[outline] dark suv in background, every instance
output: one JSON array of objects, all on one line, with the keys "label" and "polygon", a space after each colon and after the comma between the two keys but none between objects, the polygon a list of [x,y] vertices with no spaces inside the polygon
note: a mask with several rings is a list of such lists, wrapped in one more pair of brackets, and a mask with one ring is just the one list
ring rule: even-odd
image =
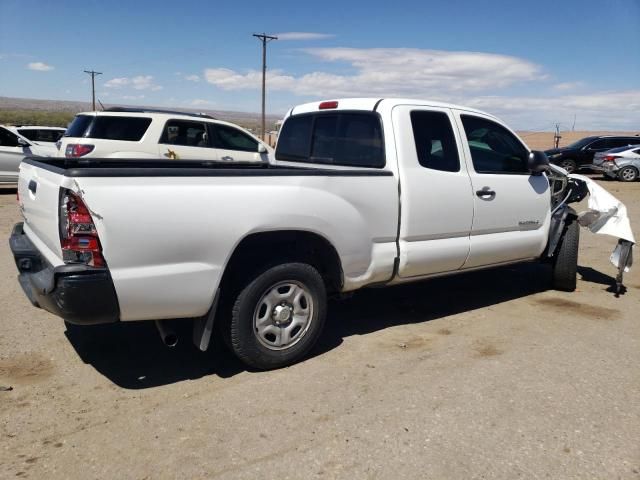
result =
[{"label": "dark suv in background", "polygon": [[640,136],[592,136],[584,138],[567,146],[556,149],[551,149],[545,151],[551,163],[558,165],[570,172],[583,168],[591,168],[593,158],[596,152],[603,152],[615,148],[630,145],[640,144]]}]

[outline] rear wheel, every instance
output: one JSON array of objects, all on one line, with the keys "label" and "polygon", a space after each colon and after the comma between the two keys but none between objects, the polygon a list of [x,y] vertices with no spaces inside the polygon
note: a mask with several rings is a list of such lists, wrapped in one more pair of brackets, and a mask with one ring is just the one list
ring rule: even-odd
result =
[{"label": "rear wheel", "polygon": [[557,248],[556,254],[554,255],[552,265],[552,285],[554,289],[565,291],[574,291],[577,284],[577,267],[579,243],[579,225],[576,218],[567,221],[564,233]]},{"label": "rear wheel", "polygon": [[230,327],[231,348],[239,359],[248,365],[260,369],[272,369],[289,365],[301,359],[313,347],[320,335],[324,324],[326,309],[326,291],[324,282],[320,274],[313,266],[302,263],[287,263],[270,268],[260,274],[247,284],[237,296],[232,312]]},{"label": "rear wheel", "polygon": [[572,173],[577,170],[577,164],[575,160],[571,159],[564,159],[560,162],[560,166],[565,169],[568,173]]},{"label": "rear wheel", "polygon": [[638,177],[638,170],[631,166],[627,166],[620,169],[618,173],[618,177],[621,181],[626,182],[630,182],[635,181]]}]

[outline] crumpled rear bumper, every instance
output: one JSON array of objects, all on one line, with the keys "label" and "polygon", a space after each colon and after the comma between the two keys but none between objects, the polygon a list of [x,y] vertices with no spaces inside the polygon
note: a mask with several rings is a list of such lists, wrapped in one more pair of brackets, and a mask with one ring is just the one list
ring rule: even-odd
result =
[{"label": "crumpled rear bumper", "polygon": [[74,324],[87,325],[117,322],[119,318],[119,309],[117,297],[111,276],[107,268],[98,268],[77,264],[70,264],[52,267],[23,231],[23,223],[19,223],[14,226],[9,242],[19,273],[18,280],[25,293],[33,305],[46,310]]}]

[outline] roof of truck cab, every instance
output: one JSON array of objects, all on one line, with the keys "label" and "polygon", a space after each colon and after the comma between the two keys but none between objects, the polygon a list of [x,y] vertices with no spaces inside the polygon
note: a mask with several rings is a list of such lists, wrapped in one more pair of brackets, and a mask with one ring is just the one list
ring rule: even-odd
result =
[{"label": "roof of truck cab", "polygon": [[427,106],[441,108],[447,108],[461,110],[492,116],[491,114],[473,108],[447,103],[429,100],[412,99],[402,98],[335,98],[302,104],[294,107],[288,112],[287,116],[295,114],[307,113],[319,111],[320,104],[327,102],[338,102],[337,108],[332,108],[329,110],[357,110],[374,111],[380,108],[383,103],[386,108],[391,108],[397,105],[408,105]]}]

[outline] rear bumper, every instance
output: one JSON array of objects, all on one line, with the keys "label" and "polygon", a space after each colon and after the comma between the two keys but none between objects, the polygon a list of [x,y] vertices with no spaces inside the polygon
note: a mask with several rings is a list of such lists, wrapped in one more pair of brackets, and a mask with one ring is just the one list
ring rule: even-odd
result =
[{"label": "rear bumper", "polygon": [[73,324],[83,325],[111,323],[119,321],[119,308],[116,292],[108,269],[71,264],[54,267],[48,263],[23,231],[23,223],[19,223],[14,226],[10,239],[10,245],[19,273],[18,280],[25,293],[33,305],[46,310]]}]

